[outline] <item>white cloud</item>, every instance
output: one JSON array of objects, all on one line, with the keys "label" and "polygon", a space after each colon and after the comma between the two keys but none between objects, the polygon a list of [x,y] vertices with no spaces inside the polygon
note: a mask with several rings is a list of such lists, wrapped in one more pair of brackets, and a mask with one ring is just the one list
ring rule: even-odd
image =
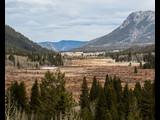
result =
[{"label": "white cloud", "polygon": [[155,0],[78,0],[21,0],[6,0],[5,9],[5,20],[6,24],[10,25],[18,31],[30,38],[32,40],[37,42],[40,41],[58,41],[63,39],[67,39],[90,40],[96,38],[94,37],[99,37],[106,34],[110,32],[120,25],[127,17],[131,12],[142,10],[155,10]]}]

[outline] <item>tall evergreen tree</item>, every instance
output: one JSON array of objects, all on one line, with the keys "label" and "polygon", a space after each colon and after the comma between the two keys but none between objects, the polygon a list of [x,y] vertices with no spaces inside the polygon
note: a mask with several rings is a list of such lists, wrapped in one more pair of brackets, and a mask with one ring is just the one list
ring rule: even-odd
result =
[{"label": "tall evergreen tree", "polygon": [[119,120],[125,120],[125,108],[123,102],[120,100],[117,107],[117,111],[119,115]]},{"label": "tall evergreen tree", "polygon": [[141,83],[137,81],[135,85],[134,91],[133,91],[135,96],[137,100],[139,105],[140,105],[142,97],[142,89],[140,84]]},{"label": "tall evergreen tree", "polygon": [[81,88],[81,92],[82,92],[80,96],[80,103],[81,109],[85,108],[85,107],[89,109],[90,111],[90,104],[89,99],[89,95],[88,91],[89,92],[88,86],[85,75],[83,78],[83,82]]},{"label": "tall evergreen tree", "polygon": [[128,100],[130,100],[129,96],[129,92],[128,83],[126,83],[124,87],[123,94],[122,102],[124,103],[125,112],[125,116],[126,120],[129,112],[129,105],[130,101]]},{"label": "tall evergreen tree", "polygon": [[138,103],[136,98],[135,96],[129,106],[129,112],[128,117],[127,115],[128,120],[140,120],[140,109],[138,107]]},{"label": "tall evergreen tree", "polygon": [[35,112],[35,113],[39,111],[38,110],[40,105],[40,100],[39,102],[40,97],[40,93],[38,85],[38,83],[37,79],[36,79],[34,84],[31,89],[31,93],[30,102],[30,106],[31,110]]},{"label": "tall evergreen tree", "polygon": [[119,116],[116,108],[114,104],[113,104],[110,111],[112,116],[112,119],[115,120],[119,120]]},{"label": "tall evergreen tree", "polygon": [[117,103],[121,101],[122,97],[122,90],[121,79],[116,77],[117,76],[114,76],[113,83],[116,94],[117,99]]},{"label": "tall evergreen tree", "polygon": [[26,92],[26,87],[24,82],[21,82],[19,86],[19,104],[21,108],[27,111],[29,110],[28,101],[28,100]]},{"label": "tall evergreen tree", "polygon": [[154,119],[154,110],[153,112],[154,108],[152,107],[156,106],[154,104],[153,91],[153,87],[151,83],[151,81],[145,81],[144,86],[142,90],[142,100],[141,104],[142,102],[141,107],[141,113],[143,117],[144,120],[146,116],[148,116],[150,120]]},{"label": "tall evergreen tree", "polygon": [[96,107],[95,120],[103,120],[103,115],[106,114],[107,107],[107,103],[106,98],[104,92],[105,91],[102,91],[99,97],[98,102]]},{"label": "tall evergreen tree", "polygon": [[54,118],[56,116],[59,120],[62,114],[63,117],[64,115],[65,114],[67,109],[69,110],[72,103],[72,100],[69,93],[65,90],[65,74],[61,73],[58,69],[56,72],[52,72],[48,71],[45,73],[45,77],[43,78],[42,78],[40,86],[41,93],[40,102],[41,106],[40,111],[42,114],[42,118],[47,119]]},{"label": "tall evergreen tree", "polygon": [[107,73],[104,85],[104,91],[106,89],[108,84],[110,83],[110,79],[108,74]]},{"label": "tall evergreen tree", "polygon": [[82,109],[80,115],[80,116],[82,119],[83,120],[94,120],[94,118],[92,114],[92,111],[91,113],[87,107],[86,107]]},{"label": "tall evergreen tree", "polygon": [[134,69],[134,73],[137,73],[138,71],[136,66]]},{"label": "tall evergreen tree", "polygon": [[116,99],[116,94],[115,90],[113,86],[113,85],[112,81],[111,83],[108,84],[110,85],[107,85],[106,89],[104,89],[105,94],[107,103],[108,109],[111,110],[112,105],[116,105],[117,97]]},{"label": "tall evergreen tree", "polygon": [[102,116],[101,120],[112,120],[112,116],[109,110],[107,109],[105,113],[102,114]]},{"label": "tall evergreen tree", "polygon": [[95,100],[98,96],[98,93],[97,95],[98,91],[98,87],[97,83],[98,85],[97,81],[96,76],[94,76],[91,89],[90,92],[90,101],[91,101]]},{"label": "tall evergreen tree", "polygon": [[[11,95],[12,98],[11,98],[11,102],[14,103],[16,102],[16,103],[19,103],[19,85],[17,81],[13,82],[10,87],[8,88],[8,91],[10,91]],[[19,105],[17,104],[17,105]],[[17,107],[18,107],[18,106]]]}]

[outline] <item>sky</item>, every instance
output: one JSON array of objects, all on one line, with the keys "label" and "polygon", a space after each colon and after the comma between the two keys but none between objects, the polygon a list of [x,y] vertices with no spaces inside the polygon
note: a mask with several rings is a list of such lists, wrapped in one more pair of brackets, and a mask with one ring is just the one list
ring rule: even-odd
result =
[{"label": "sky", "polygon": [[130,13],[142,10],[142,11],[149,10],[155,11],[155,0],[5,0],[5,24],[10,26],[17,31],[21,33],[31,40],[35,42],[42,42],[47,41],[56,42],[62,40],[71,40],[88,41],[107,34],[111,32],[115,29],[120,26]]}]

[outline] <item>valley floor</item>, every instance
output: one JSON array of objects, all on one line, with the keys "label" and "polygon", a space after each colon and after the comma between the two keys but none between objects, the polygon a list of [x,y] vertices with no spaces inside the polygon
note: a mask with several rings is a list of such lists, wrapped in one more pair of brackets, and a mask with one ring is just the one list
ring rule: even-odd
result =
[{"label": "valley floor", "polygon": [[[72,60],[72,65],[68,66],[63,66],[56,68],[59,69],[63,72],[65,72],[66,80],[67,84],[66,85],[67,89],[73,93],[73,98],[77,101],[79,101],[79,97],[81,90],[81,86],[83,78],[83,76],[86,76],[89,88],[91,87],[92,80],[95,75],[102,85],[103,85],[105,81],[105,77],[107,74],[113,77],[115,75],[121,78],[122,80],[122,87],[127,81],[130,88],[133,88],[137,80],[138,81],[143,85],[144,81],[147,80],[151,80],[152,83],[155,77],[155,69],[138,69],[138,73],[134,73],[134,68],[135,66],[139,67],[139,63],[134,63],[136,62],[131,63],[132,65],[133,66],[128,66],[130,62],[115,62],[114,60],[110,59],[86,59],[80,60],[76,59],[78,60]],[[11,68],[6,67],[5,74],[5,84],[6,88],[10,85],[12,81],[16,80],[20,82],[20,81],[24,81],[26,84],[27,92],[30,93],[31,88],[36,78],[39,82],[43,76],[44,78],[44,73],[48,70],[44,69],[20,69],[15,70]],[[56,69],[52,70],[49,71],[55,71]]]}]

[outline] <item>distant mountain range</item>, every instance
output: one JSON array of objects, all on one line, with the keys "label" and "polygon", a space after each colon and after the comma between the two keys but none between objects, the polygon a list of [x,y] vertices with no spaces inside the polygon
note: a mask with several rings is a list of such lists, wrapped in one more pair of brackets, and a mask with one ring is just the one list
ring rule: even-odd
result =
[{"label": "distant mountain range", "polygon": [[41,46],[34,42],[30,40],[26,37],[20,33],[14,30],[14,29],[7,25],[5,25],[5,50],[10,49],[8,50],[21,51],[34,52],[43,53],[47,53],[51,51],[47,49],[46,48],[42,48]]},{"label": "distant mountain range", "polygon": [[126,49],[137,45],[142,46],[155,43],[155,12],[153,11],[137,11],[139,12],[134,12],[130,14],[124,22],[118,28],[114,30],[110,33],[101,37],[94,39],[78,47],[71,50],[69,51],[81,51],[85,52],[94,51],[107,51],[117,49]]},{"label": "distant mountain range", "polygon": [[55,51],[67,51],[74,48],[79,47],[81,45],[86,43],[86,41],[82,41],[70,40],[63,40],[59,42],[39,42],[38,44],[45,48]]}]

